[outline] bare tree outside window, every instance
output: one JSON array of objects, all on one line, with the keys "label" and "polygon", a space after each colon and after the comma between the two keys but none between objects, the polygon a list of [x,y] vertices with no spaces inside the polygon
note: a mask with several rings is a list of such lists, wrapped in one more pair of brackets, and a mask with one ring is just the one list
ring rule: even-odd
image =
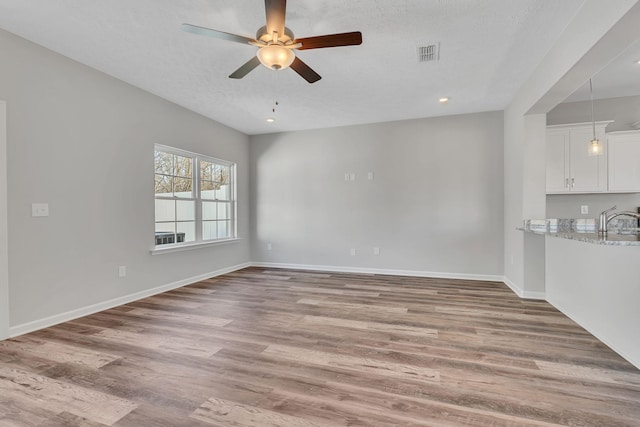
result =
[{"label": "bare tree outside window", "polygon": [[155,164],[155,194],[173,195],[179,197],[185,193],[191,193],[193,188],[192,170],[193,166],[193,160],[192,158],[171,154],[156,150],[154,154]]}]

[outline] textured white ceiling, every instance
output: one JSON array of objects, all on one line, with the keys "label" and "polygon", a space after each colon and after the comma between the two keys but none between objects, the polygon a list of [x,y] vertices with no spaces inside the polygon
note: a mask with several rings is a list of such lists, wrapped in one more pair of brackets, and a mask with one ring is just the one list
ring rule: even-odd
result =
[{"label": "textured white ceiling", "polygon": [[[253,37],[257,29],[265,24],[264,1],[256,0],[0,0],[0,27],[85,64],[248,134],[255,134],[376,122],[504,109],[581,6],[584,0],[288,0],[286,25],[299,37],[312,36],[360,30],[364,36],[362,46],[300,51],[298,56],[323,77],[319,82],[310,85],[291,70],[271,71],[260,66],[242,80],[228,79],[228,75],[254,55],[256,47],[184,33],[179,26],[184,22]],[[441,47],[440,62],[417,64],[416,46],[439,41]],[[266,122],[276,99],[280,104],[272,124]],[[437,103],[440,96],[449,96],[452,100],[444,106]]]}]

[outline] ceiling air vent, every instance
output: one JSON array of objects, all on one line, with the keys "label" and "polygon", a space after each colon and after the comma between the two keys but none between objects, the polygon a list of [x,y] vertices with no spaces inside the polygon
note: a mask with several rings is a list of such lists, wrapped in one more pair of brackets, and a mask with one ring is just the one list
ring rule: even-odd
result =
[{"label": "ceiling air vent", "polygon": [[438,61],[439,59],[439,48],[440,46],[438,42],[434,44],[429,44],[417,47],[417,59],[419,63],[425,62]]}]

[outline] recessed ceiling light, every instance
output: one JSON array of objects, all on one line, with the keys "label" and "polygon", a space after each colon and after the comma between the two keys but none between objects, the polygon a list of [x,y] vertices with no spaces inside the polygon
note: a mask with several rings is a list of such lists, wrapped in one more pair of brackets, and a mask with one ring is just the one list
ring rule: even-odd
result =
[{"label": "recessed ceiling light", "polygon": [[440,99],[439,97],[439,102],[442,104],[446,103],[450,100],[449,99],[448,97],[441,97]]},{"label": "recessed ceiling light", "polygon": [[269,117],[271,118],[267,118],[266,121],[270,123],[271,123],[275,122],[275,118]]}]

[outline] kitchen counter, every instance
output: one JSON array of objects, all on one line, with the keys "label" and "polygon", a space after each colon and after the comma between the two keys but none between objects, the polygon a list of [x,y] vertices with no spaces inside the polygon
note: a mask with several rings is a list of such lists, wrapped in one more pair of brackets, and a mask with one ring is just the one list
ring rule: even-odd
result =
[{"label": "kitchen counter", "polygon": [[598,236],[596,219],[556,219],[526,220],[520,230],[537,237],[529,237],[537,241],[544,240],[544,299],[599,339],[640,369],[640,311],[637,306],[640,299],[640,236],[638,224],[634,219],[614,219],[608,224],[612,227],[606,237]]},{"label": "kitchen counter", "polygon": [[[596,244],[582,243],[574,239],[545,237],[545,299],[562,312],[640,369],[640,311],[637,306],[640,299],[640,246],[638,241],[630,242],[600,241],[595,233],[575,233],[573,237],[589,239],[589,235]],[[611,239],[619,236],[610,234]],[[559,232],[557,237],[564,237]]]},{"label": "kitchen counter", "polygon": [[524,220],[524,226],[517,229],[525,232],[578,241],[595,244],[605,245],[626,246],[640,246],[640,229],[628,225],[636,225],[628,222],[620,222],[621,228],[612,228],[606,236],[599,235],[596,230],[595,220],[583,219],[578,220],[568,219],[546,219],[544,220]]}]

